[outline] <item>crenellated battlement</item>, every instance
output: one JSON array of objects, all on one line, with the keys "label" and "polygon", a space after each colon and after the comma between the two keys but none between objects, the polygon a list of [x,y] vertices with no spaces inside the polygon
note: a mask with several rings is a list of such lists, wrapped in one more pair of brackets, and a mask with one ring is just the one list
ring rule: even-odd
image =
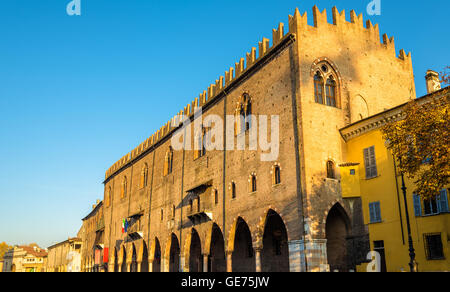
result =
[{"label": "crenellated battlement", "polygon": [[357,29],[367,34],[367,37],[375,43],[389,50],[400,60],[407,61],[411,61],[410,53],[406,54],[402,53],[402,49],[397,55],[395,48],[394,37],[389,38],[385,33],[383,36],[383,42],[380,42],[380,38],[379,25],[377,24],[373,25],[371,21],[367,20],[364,25],[363,14],[358,14],[353,10],[350,11],[350,21],[347,22],[345,10],[340,11],[335,7],[332,8],[332,23],[329,23],[327,19],[327,10],[320,11],[318,7],[314,5],[313,10],[313,24],[312,26],[308,24],[308,16],[306,11],[302,16],[297,8],[294,15],[289,17],[289,33],[306,33],[312,30],[319,30],[323,28],[327,29],[331,27],[339,31],[346,32]]},{"label": "crenellated battlement", "polygon": [[367,39],[380,47],[392,52],[393,57],[400,61],[411,62],[411,53],[406,54],[404,50],[400,50],[399,55],[397,56],[393,37],[389,38],[385,33],[382,38],[384,40],[380,43],[380,36],[378,24],[373,25],[369,19],[364,23],[362,14],[358,15],[354,10],[350,11],[350,22],[346,18],[345,10],[339,12],[336,7],[332,7],[332,23],[328,23],[326,8],[321,12],[317,6],[313,6],[313,26],[308,24],[308,17],[306,11],[302,16],[297,8],[294,14],[288,16],[289,32],[285,33],[283,23],[279,23],[278,28],[272,30],[272,45],[269,39],[263,38],[258,44],[258,48],[252,47],[250,52],[246,53],[245,58],[241,58],[228,70],[211,84],[202,92],[192,102],[188,104],[169,121],[164,125],[155,133],[138,146],[115,163],[106,171],[105,179],[107,179],[150,148],[160,141],[172,131],[177,128],[179,124],[185,117],[189,117],[193,115],[197,107],[202,107],[209,103],[238,78],[260,62],[268,53],[280,44],[283,40],[291,35],[307,34],[313,30],[330,29],[345,32],[357,30],[363,31],[367,35]]}]

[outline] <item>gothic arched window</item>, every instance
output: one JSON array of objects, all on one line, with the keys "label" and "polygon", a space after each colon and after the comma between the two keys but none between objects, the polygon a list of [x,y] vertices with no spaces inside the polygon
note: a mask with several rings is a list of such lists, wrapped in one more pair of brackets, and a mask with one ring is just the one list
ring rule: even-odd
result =
[{"label": "gothic arched window", "polygon": [[140,188],[143,188],[147,186],[148,178],[148,166],[146,162],[142,168],[141,173],[140,184]]},{"label": "gothic arched window", "polygon": [[314,98],[316,103],[322,104],[333,107],[339,107],[339,88],[338,83],[339,79],[337,73],[329,63],[325,61],[323,61],[315,65],[312,72],[314,72]]},{"label": "gothic arched window", "polygon": [[244,129],[245,131],[250,129],[251,127],[251,119],[252,109],[252,105],[250,97],[247,93],[244,93],[243,96],[243,109],[245,125]]},{"label": "gothic arched window", "polygon": [[106,207],[109,207],[111,203],[112,195],[112,190],[110,186],[107,191],[106,197],[105,199],[105,203]]},{"label": "gothic arched window", "polygon": [[165,176],[171,173],[172,173],[173,159],[173,152],[171,147],[169,147],[168,152],[167,150],[164,163],[164,167],[163,174]]},{"label": "gothic arched window", "polygon": [[126,197],[127,193],[127,178],[125,175],[122,182],[121,197],[122,198]]}]

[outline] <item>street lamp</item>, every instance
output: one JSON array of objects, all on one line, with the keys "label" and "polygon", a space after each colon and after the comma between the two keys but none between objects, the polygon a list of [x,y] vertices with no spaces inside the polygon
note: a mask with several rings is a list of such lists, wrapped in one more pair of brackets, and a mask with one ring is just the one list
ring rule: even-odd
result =
[{"label": "street lamp", "polygon": [[[407,227],[408,234],[409,252],[410,260],[409,264],[410,268],[410,272],[415,272],[415,251],[411,234],[411,228],[410,224],[408,207],[407,200],[407,195],[406,191],[407,189],[405,183],[403,171],[400,171],[401,174],[402,186],[401,188],[403,193],[405,208],[405,212]],[[401,157],[399,157],[400,166],[402,162]]]}]

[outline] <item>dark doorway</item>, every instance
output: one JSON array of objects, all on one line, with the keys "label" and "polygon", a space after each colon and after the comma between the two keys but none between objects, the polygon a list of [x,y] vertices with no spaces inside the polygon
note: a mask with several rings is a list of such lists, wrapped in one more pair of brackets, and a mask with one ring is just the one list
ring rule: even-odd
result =
[{"label": "dark doorway", "polygon": [[232,256],[232,272],[255,272],[256,268],[254,253],[252,242],[251,233],[247,224],[242,218],[239,218],[237,224],[234,243],[234,250]]},{"label": "dark doorway", "polygon": [[171,238],[170,256],[169,261],[169,272],[179,272],[179,262],[180,250],[178,240],[175,234],[172,233]]},{"label": "dark doorway", "polygon": [[226,262],[224,245],[224,240],[223,235],[220,228],[214,223],[212,230],[212,234],[210,250],[209,265],[208,271],[213,272],[226,272]]},{"label": "dark doorway", "polygon": [[137,255],[136,250],[134,245],[133,243],[132,260],[130,268],[130,272],[137,272],[137,265],[138,267],[137,260]]},{"label": "dark doorway", "polygon": [[119,272],[118,258],[117,253],[117,248],[115,248],[114,251],[114,272]]},{"label": "dark doorway", "polygon": [[201,243],[200,238],[196,230],[192,228],[191,239],[190,249],[189,260],[189,272],[202,272],[203,270],[203,262],[201,250]]},{"label": "dark doorway", "polygon": [[154,259],[152,265],[152,271],[155,272],[161,272],[161,251],[160,244],[158,238],[155,238],[155,242]]},{"label": "dark doorway", "polygon": [[144,241],[143,244],[143,252],[141,266],[141,272],[148,272],[149,270],[148,253],[147,246]]},{"label": "dark doorway", "polygon": [[349,268],[348,264],[347,249],[347,238],[349,231],[349,219],[345,211],[341,205],[338,203],[332,207],[328,214],[326,222],[327,255],[328,263],[330,267],[330,271],[335,271],[346,272]]},{"label": "dark doorway", "polygon": [[374,241],[374,251],[378,252],[380,255],[380,272],[387,272],[386,261],[384,243],[384,241]]},{"label": "dark doorway", "polygon": [[262,272],[289,272],[289,253],[286,227],[280,216],[274,211],[270,210],[267,215],[263,238],[263,248],[261,256],[262,266]]},{"label": "dark doorway", "polygon": [[124,247],[122,247],[123,249],[123,255],[121,268],[121,272],[127,272],[127,266],[126,259],[127,259],[126,255],[126,251]]}]

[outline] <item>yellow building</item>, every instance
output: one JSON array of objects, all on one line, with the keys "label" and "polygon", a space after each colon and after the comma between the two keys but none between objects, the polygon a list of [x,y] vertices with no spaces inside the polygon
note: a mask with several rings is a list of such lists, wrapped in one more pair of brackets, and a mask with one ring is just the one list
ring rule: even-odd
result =
[{"label": "yellow building", "polygon": [[[346,142],[347,159],[348,163],[341,165],[340,170],[342,178],[342,190],[344,198],[361,197],[363,206],[364,223],[368,226],[370,238],[370,246],[372,251],[378,251],[381,256],[381,271],[386,270],[392,272],[409,271],[409,248],[405,209],[401,177],[392,154],[386,147],[385,142],[382,137],[381,129],[387,122],[401,118],[401,113],[405,105],[401,105],[352,124],[340,130],[342,136]],[[447,189],[442,190],[441,195],[432,201],[424,201],[413,194],[414,183],[405,176],[408,209],[412,238],[416,256],[416,263],[418,271],[450,271],[450,218]],[[450,87],[431,92],[415,102],[425,102],[430,99],[441,96],[450,97]],[[366,264],[358,269],[366,272]]]}]

